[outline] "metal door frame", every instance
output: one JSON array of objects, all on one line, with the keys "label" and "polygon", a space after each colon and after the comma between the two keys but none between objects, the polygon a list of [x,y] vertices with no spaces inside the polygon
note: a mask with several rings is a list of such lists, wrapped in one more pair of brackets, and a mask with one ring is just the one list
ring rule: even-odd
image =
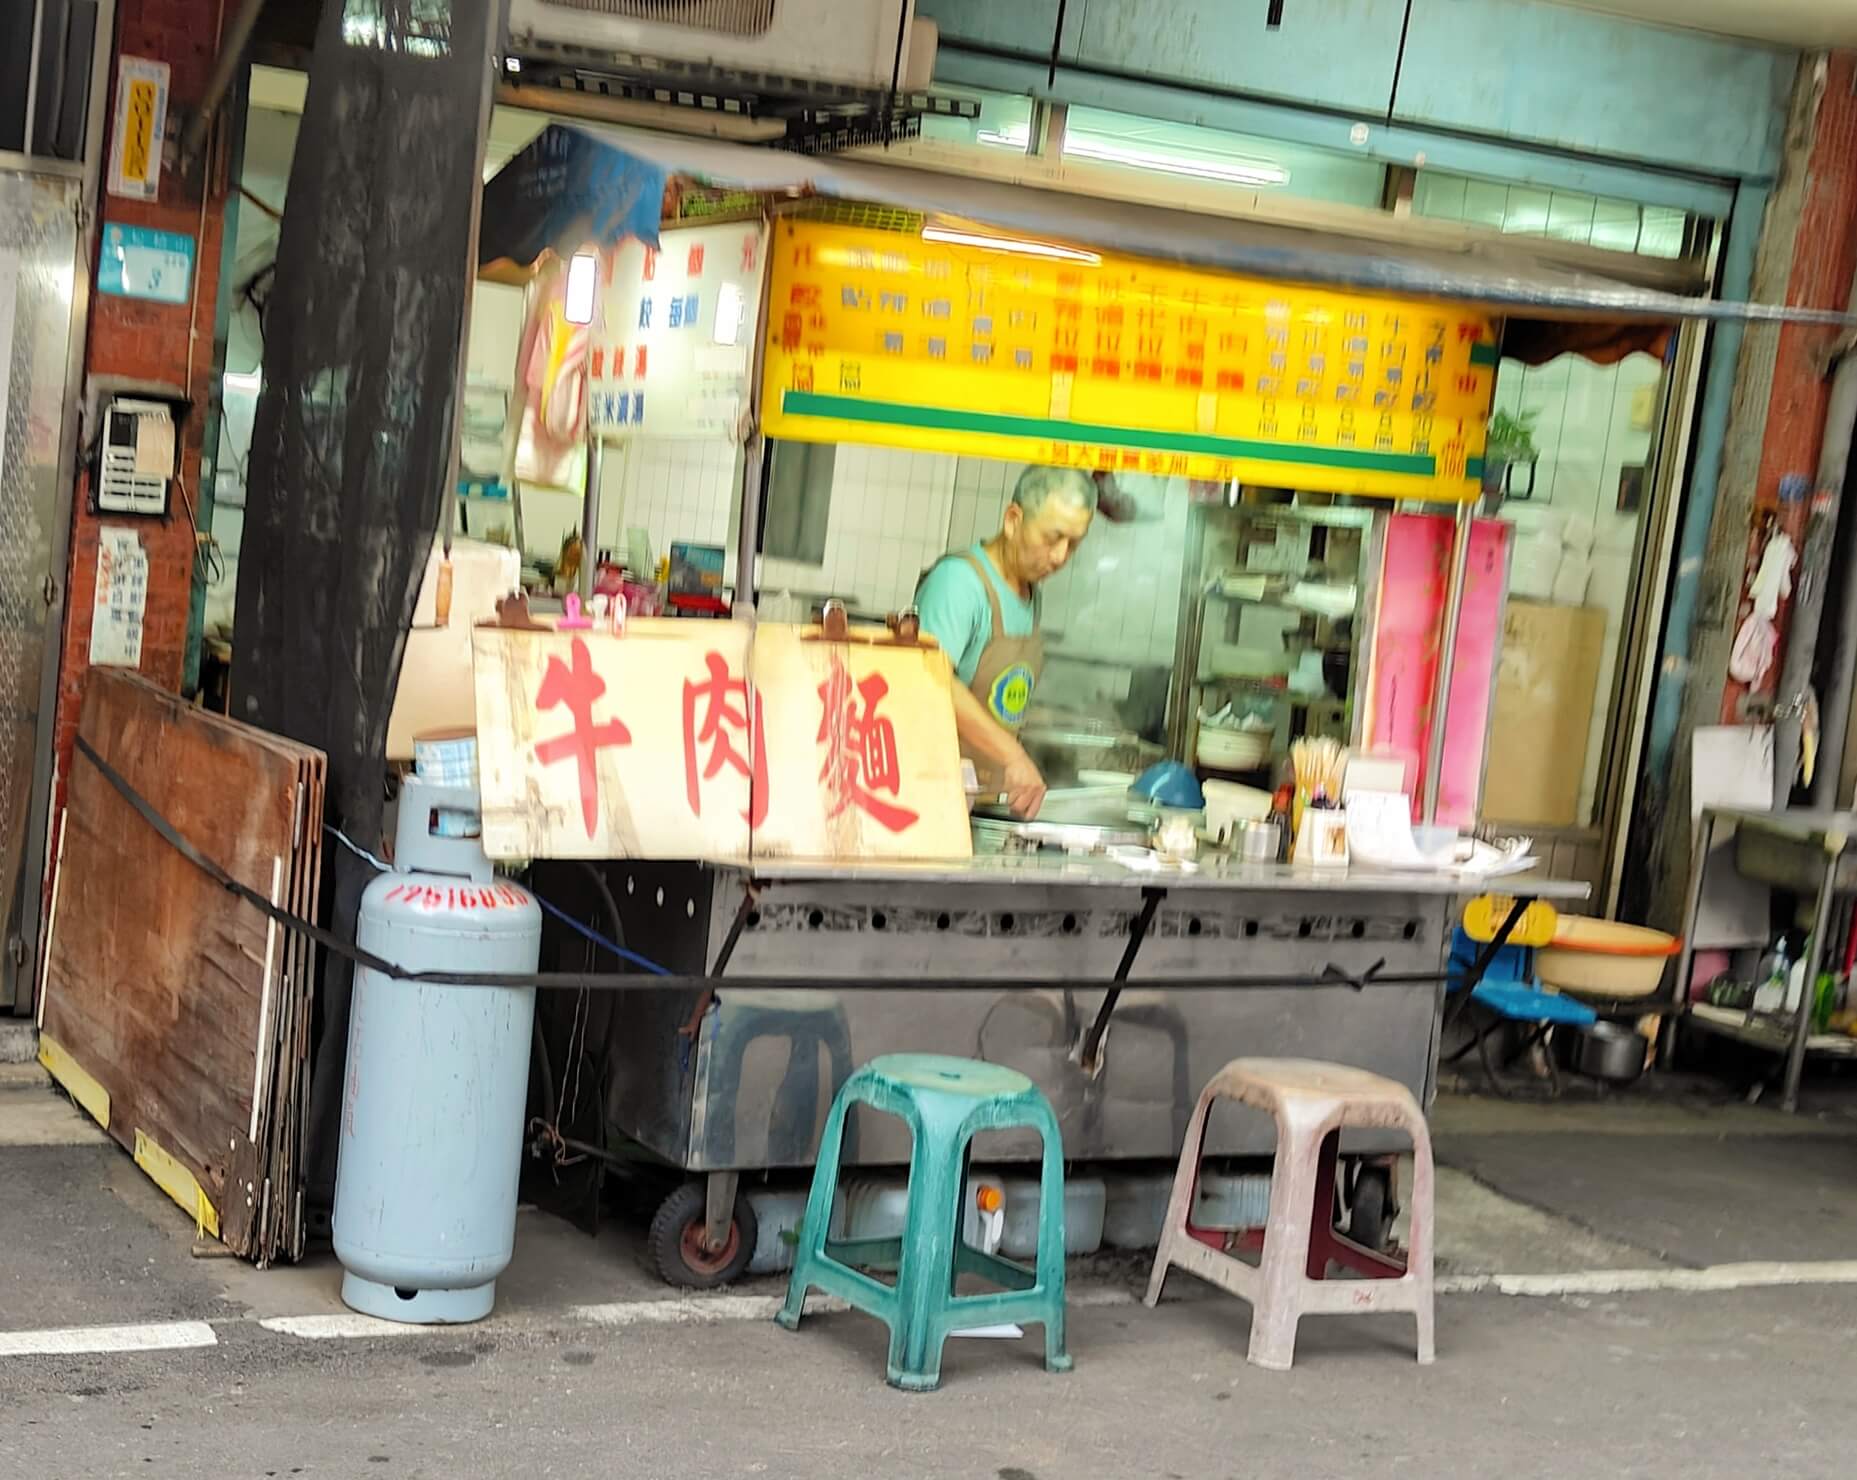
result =
[{"label": "metal door frame", "polygon": [[[50,814],[54,783],[57,720],[81,419],[79,413],[87,356],[106,121],[113,100],[112,66],[116,52],[116,0],[100,0],[91,67],[90,97],[81,170],[65,161],[0,154],[0,163],[53,178],[80,177],[68,344],[48,575],[48,609],[25,837],[20,863],[22,897],[17,937],[19,948],[0,951],[0,1014],[29,1015],[35,1007],[42,933],[43,886],[49,866]],[[0,888],[12,888],[13,881],[0,879]]]}]

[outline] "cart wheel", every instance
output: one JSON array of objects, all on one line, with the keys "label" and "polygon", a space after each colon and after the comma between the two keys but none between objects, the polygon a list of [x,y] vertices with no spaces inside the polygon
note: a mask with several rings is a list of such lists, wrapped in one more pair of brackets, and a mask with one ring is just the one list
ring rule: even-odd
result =
[{"label": "cart wheel", "polygon": [[1388,1249],[1396,1211],[1391,1198],[1391,1171],[1384,1166],[1363,1163],[1356,1172],[1350,1202],[1349,1239],[1377,1253]]},{"label": "cart wheel", "polygon": [[706,1189],[703,1180],[683,1183],[666,1198],[653,1218],[648,1235],[648,1246],[655,1269],[667,1284],[687,1288],[713,1288],[730,1283],[744,1273],[756,1247],[757,1219],[746,1197],[737,1196],[727,1237],[721,1250],[705,1249],[703,1237],[706,1214]]}]

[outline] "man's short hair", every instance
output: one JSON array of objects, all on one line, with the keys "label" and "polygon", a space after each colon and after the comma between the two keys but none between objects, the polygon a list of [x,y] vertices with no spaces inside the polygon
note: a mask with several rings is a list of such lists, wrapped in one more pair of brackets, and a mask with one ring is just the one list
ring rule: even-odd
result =
[{"label": "man's short hair", "polygon": [[1097,508],[1098,501],[1096,484],[1090,474],[1080,469],[1030,464],[1019,476],[1010,501],[1022,509],[1025,519],[1033,519],[1050,499],[1060,498],[1093,514]]}]

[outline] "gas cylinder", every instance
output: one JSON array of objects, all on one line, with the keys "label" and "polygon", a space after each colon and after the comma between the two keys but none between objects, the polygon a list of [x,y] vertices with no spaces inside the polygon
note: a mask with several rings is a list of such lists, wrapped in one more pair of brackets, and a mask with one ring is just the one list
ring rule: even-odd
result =
[{"label": "gas cylinder", "polygon": [[[407,1323],[456,1323],[482,1319],[493,1308],[495,1280],[512,1258],[535,994],[533,987],[494,988],[406,982],[358,967],[353,982],[333,1222],[334,1249],[345,1271],[341,1297],[355,1311]],[[393,870],[370,883],[359,909],[358,944],[369,953],[405,970],[524,974],[538,967],[542,911],[526,889],[496,876],[477,836],[446,836],[438,813],[478,812],[476,790],[407,779],[401,793]]]}]

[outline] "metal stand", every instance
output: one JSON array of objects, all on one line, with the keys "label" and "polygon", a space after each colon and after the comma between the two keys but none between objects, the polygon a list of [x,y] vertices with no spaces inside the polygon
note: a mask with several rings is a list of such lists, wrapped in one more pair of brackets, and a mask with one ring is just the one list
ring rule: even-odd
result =
[{"label": "metal stand", "polygon": [[1437,674],[1434,683],[1423,783],[1423,820],[1428,825],[1435,821],[1444,755],[1453,676],[1454,652],[1460,627],[1470,541],[1474,518],[1474,503],[1468,501],[1458,506],[1446,608],[1440,639]]}]

